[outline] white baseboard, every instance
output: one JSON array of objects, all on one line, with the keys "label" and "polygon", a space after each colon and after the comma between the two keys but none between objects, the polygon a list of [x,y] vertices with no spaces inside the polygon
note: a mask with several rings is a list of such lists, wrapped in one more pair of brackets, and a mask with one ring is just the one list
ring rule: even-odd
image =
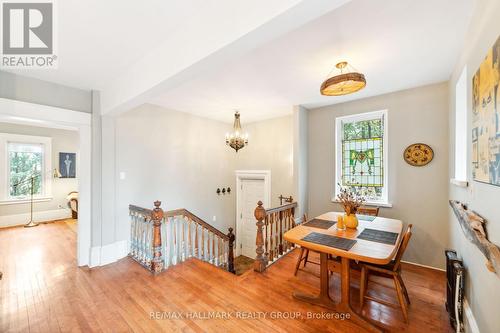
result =
[{"label": "white baseboard", "polygon": [[401,260],[401,262],[413,265],[430,269],[441,271],[445,272],[446,270],[444,269],[431,266],[421,264],[408,261]]},{"label": "white baseboard", "polygon": [[[59,209],[43,211],[33,212],[33,218],[35,222],[43,222],[62,219],[71,218],[71,210],[67,208]],[[25,213],[21,214],[9,215],[4,216],[0,216],[0,227],[20,226],[25,224],[29,222],[30,218],[30,213]]]},{"label": "white baseboard", "polygon": [[91,250],[89,267],[93,267],[102,266],[112,263],[127,256],[129,251],[128,250],[128,244],[127,240],[122,240],[114,243],[101,246],[92,247]]},{"label": "white baseboard", "polygon": [[464,307],[465,321],[464,325],[466,333],[480,333],[478,326],[472,311],[468,302],[466,298],[464,298]]}]

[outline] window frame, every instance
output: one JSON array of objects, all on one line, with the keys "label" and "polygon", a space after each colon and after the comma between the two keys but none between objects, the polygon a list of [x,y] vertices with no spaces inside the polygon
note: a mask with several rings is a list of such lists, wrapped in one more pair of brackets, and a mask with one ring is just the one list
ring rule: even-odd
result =
[{"label": "window frame", "polygon": [[0,205],[5,204],[12,204],[30,202],[30,197],[12,197],[10,194],[10,164],[8,146],[10,143],[25,144],[33,144],[42,145],[43,149],[42,162],[42,180],[41,178],[42,193],[34,196],[34,200],[38,202],[43,201],[48,201],[52,199],[52,138],[48,137],[25,135],[5,133],[0,133],[0,165],[3,165],[5,171],[0,176]]},{"label": "window frame", "polygon": [[468,82],[467,67],[465,65],[456,83],[455,88],[454,133],[454,169],[453,178],[449,181],[453,184],[460,187],[468,187],[468,182],[467,177],[469,170],[467,155],[468,122],[467,115],[468,91],[467,86]]},{"label": "window frame", "polygon": [[381,200],[373,200],[367,201],[363,204],[384,207],[393,207],[389,200],[389,174],[388,151],[389,147],[388,136],[388,114],[387,110],[380,110],[378,111],[374,111],[337,117],[335,119],[335,143],[334,147],[335,165],[334,189],[331,201],[333,202],[337,202],[337,196],[340,192],[340,188],[339,183],[341,183],[342,177],[342,137],[343,131],[342,126],[342,122],[355,122],[382,118],[384,131],[382,137],[383,141],[382,145],[383,167],[383,181],[382,196]]}]

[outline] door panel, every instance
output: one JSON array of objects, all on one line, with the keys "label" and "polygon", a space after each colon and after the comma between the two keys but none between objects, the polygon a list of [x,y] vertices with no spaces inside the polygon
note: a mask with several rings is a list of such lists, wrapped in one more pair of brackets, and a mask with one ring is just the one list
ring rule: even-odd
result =
[{"label": "door panel", "polygon": [[254,216],[254,211],[259,200],[264,201],[264,180],[242,180],[241,197],[240,205],[241,227],[240,235],[241,239],[241,254],[250,258],[256,258],[256,244],[255,246],[257,226],[256,228],[256,220]]}]

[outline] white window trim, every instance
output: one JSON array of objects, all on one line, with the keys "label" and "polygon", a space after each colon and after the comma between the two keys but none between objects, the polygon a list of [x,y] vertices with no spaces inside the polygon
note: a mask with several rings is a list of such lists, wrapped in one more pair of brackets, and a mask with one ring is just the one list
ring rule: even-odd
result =
[{"label": "white window trim", "polygon": [[341,166],[342,156],[341,146],[342,140],[341,136],[342,132],[341,122],[370,120],[374,118],[383,117],[384,121],[383,146],[383,164],[384,172],[383,183],[382,200],[371,200],[364,203],[364,204],[369,206],[392,207],[392,204],[389,200],[389,190],[388,183],[389,174],[388,151],[389,147],[388,140],[388,115],[387,110],[379,110],[381,111],[376,111],[350,115],[335,118],[335,163],[334,192],[331,201],[334,202],[338,202],[336,198],[340,191],[339,184],[341,180],[342,164]]},{"label": "white window trim", "polygon": [[9,179],[8,177],[10,168],[8,156],[8,143],[13,142],[17,143],[38,144],[42,144],[44,147],[44,152],[42,170],[42,194],[34,196],[34,199],[38,202],[52,200],[52,138],[48,137],[24,135],[4,133],[0,133],[0,165],[5,166],[1,169],[5,170],[0,176],[0,205],[11,204],[19,204],[29,202],[29,198],[14,198],[10,197],[9,186]]},{"label": "white window trim", "polygon": [[464,67],[456,84],[455,89],[455,137],[454,146],[455,144],[454,155],[454,178],[450,179],[450,183],[460,187],[468,187],[467,175],[468,171],[467,150],[467,137],[468,139],[467,130],[467,67]]}]

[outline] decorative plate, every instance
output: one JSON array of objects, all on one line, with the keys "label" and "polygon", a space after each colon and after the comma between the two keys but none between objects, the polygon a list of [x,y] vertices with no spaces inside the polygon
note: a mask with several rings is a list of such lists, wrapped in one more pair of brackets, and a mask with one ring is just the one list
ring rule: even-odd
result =
[{"label": "decorative plate", "polygon": [[421,143],[416,143],[411,145],[406,148],[403,154],[404,160],[409,164],[413,166],[424,166],[431,162],[434,156],[433,149],[429,145]]}]

